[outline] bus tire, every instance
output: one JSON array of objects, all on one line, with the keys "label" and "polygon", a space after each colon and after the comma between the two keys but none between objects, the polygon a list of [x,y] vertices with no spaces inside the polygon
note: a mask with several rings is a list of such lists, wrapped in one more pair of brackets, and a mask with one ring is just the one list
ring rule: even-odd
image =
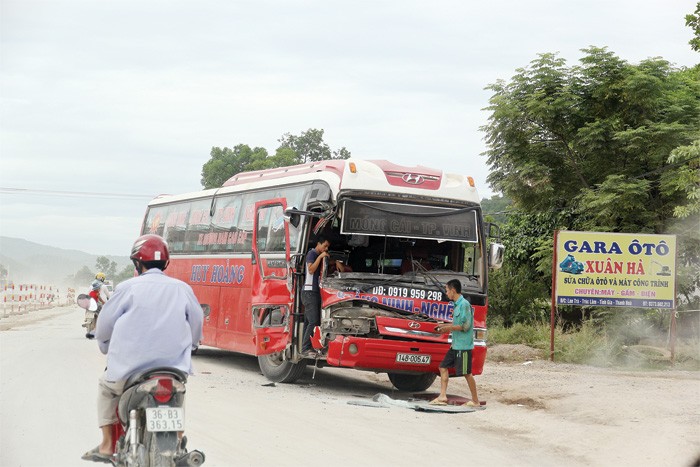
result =
[{"label": "bus tire", "polygon": [[306,367],[306,363],[293,363],[285,359],[283,353],[279,352],[271,354],[258,356],[258,360],[259,366],[264,376],[268,379],[274,382],[285,383],[293,383],[301,377]]},{"label": "bus tire", "polygon": [[431,373],[415,374],[392,373],[388,373],[389,380],[398,390],[405,391],[424,391],[431,387],[437,376],[437,375]]}]

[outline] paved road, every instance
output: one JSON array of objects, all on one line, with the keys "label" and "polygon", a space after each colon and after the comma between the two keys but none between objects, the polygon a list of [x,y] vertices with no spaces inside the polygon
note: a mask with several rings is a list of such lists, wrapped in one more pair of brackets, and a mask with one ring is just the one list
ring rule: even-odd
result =
[{"label": "paved road", "polygon": [[[377,393],[406,398],[408,394],[394,392],[385,375],[338,369],[319,369],[313,379],[312,368],[308,369],[305,378],[295,385],[271,385],[259,372],[256,359],[204,347],[195,358],[197,375],[190,378],[187,403],[187,431],[191,446],[205,452],[208,466],[259,465],[292,466],[397,465],[410,466],[474,464],[495,465],[553,465],[565,463],[565,459],[548,452],[545,461],[541,452],[516,449],[498,433],[483,433],[470,427],[470,419],[488,416],[488,411],[458,414],[429,414],[402,408],[374,408],[347,404],[351,399],[368,398]],[[85,340],[81,326],[83,312],[75,307],[42,311],[43,320],[0,332],[0,465],[4,467],[27,466],[72,466],[89,465],[79,457],[86,450],[96,445],[99,439],[95,413],[96,383],[105,361],[94,341]]]}]

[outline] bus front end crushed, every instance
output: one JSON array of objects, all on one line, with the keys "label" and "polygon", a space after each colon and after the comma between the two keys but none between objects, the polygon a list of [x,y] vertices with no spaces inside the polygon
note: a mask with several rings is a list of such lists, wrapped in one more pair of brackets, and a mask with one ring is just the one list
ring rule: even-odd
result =
[{"label": "bus front end crushed", "polygon": [[[325,310],[320,329],[320,340],[326,364],[333,366],[406,375],[438,374],[440,364],[450,346],[449,334],[439,334],[434,331],[439,322],[451,321],[451,312],[443,319],[437,320],[421,314],[411,314],[401,310],[394,310],[359,301],[350,301],[337,304]],[[479,320],[480,315],[485,317],[485,310],[475,309],[475,345],[472,355],[472,373],[478,375],[482,373],[486,354],[485,329],[484,323]]]}]

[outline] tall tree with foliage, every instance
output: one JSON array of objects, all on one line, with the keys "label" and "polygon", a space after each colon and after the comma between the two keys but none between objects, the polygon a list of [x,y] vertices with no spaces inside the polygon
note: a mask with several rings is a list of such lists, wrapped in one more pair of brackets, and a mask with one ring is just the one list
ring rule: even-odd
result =
[{"label": "tall tree with foliage", "polygon": [[486,153],[491,170],[488,180],[494,188],[512,200],[517,211],[505,229],[506,261],[517,271],[526,271],[548,289],[551,276],[551,238],[553,229],[596,230],[614,232],[674,233],[674,211],[689,203],[682,179],[689,168],[688,158],[669,163],[673,150],[689,145],[698,138],[700,126],[700,83],[697,69],[677,69],[661,58],[652,58],[635,65],[627,63],[606,49],[590,47],[577,66],[570,66],[555,54],[542,54],[527,67],[519,69],[509,82],[500,81],[488,87],[493,92],[488,109],[492,114],[484,128],[488,145]]},{"label": "tall tree with foliage", "polygon": [[95,274],[97,273],[92,272],[88,266],[84,266],[73,275],[66,278],[68,282],[75,285],[79,287],[83,287],[88,288],[93,280],[95,279]]},{"label": "tall tree with foliage", "polygon": [[135,273],[135,269],[133,265],[126,265],[121,271],[116,274],[113,279],[113,283],[115,287],[120,283],[124,281],[134,277]]},{"label": "tall tree with foliage", "polygon": [[286,133],[278,140],[280,144],[274,155],[270,156],[265,148],[251,148],[245,144],[239,144],[232,149],[228,148],[213,147],[211,151],[211,158],[203,165],[201,183],[204,188],[213,188],[222,186],[224,182],[234,175],[241,172],[287,166],[309,162],[332,159],[346,159],[350,157],[350,152],[344,147],[334,152],[323,140],[324,130],[310,129],[297,136]]},{"label": "tall tree with foliage", "polygon": [[117,262],[109,260],[106,256],[100,256],[96,258],[96,268],[97,272],[101,272],[105,274],[108,279],[115,277],[116,272]]},{"label": "tall tree with foliage", "polygon": [[331,151],[330,147],[323,141],[324,129],[310,129],[297,136],[287,133],[278,140],[280,143],[280,149],[288,148],[295,152],[299,163],[315,162],[323,160],[338,159],[348,159],[351,153],[344,147],[336,151]]},{"label": "tall tree with foliage", "polygon": [[700,2],[696,3],[696,8],[694,14],[689,14],[685,16],[686,22],[686,26],[690,27],[693,30],[694,36],[689,42],[692,49],[697,52],[700,52]]},{"label": "tall tree with foliage", "polygon": [[217,147],[213,147],[210,154],[211,158],[203,166],[201,183],[205,189],[219,187],[232,176],[240,172],[248,170],[256,170],[250,167],[258,167],[269,157],[266,149],[257,147],[252,149],[247,144],[240,144],[231,149],[226,147],[222,148]]}]

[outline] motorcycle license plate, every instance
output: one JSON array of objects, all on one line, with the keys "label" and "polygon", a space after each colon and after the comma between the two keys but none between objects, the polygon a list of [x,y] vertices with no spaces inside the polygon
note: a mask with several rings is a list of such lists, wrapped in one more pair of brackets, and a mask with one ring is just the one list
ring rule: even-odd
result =
[{"label": "motorcycle license plate", "polygon": [[148,432],[180,431],[184,430],[184,408],[180,407],[157,407],[155,408],[146,408],[146,428]]},{"label": "motorcycle license plate", "polygon": [[426,365],[430,364],[431,360],[431,355],[417,354],[397,353],[396,358],[396,362],[401,363],[405,363]]}]

